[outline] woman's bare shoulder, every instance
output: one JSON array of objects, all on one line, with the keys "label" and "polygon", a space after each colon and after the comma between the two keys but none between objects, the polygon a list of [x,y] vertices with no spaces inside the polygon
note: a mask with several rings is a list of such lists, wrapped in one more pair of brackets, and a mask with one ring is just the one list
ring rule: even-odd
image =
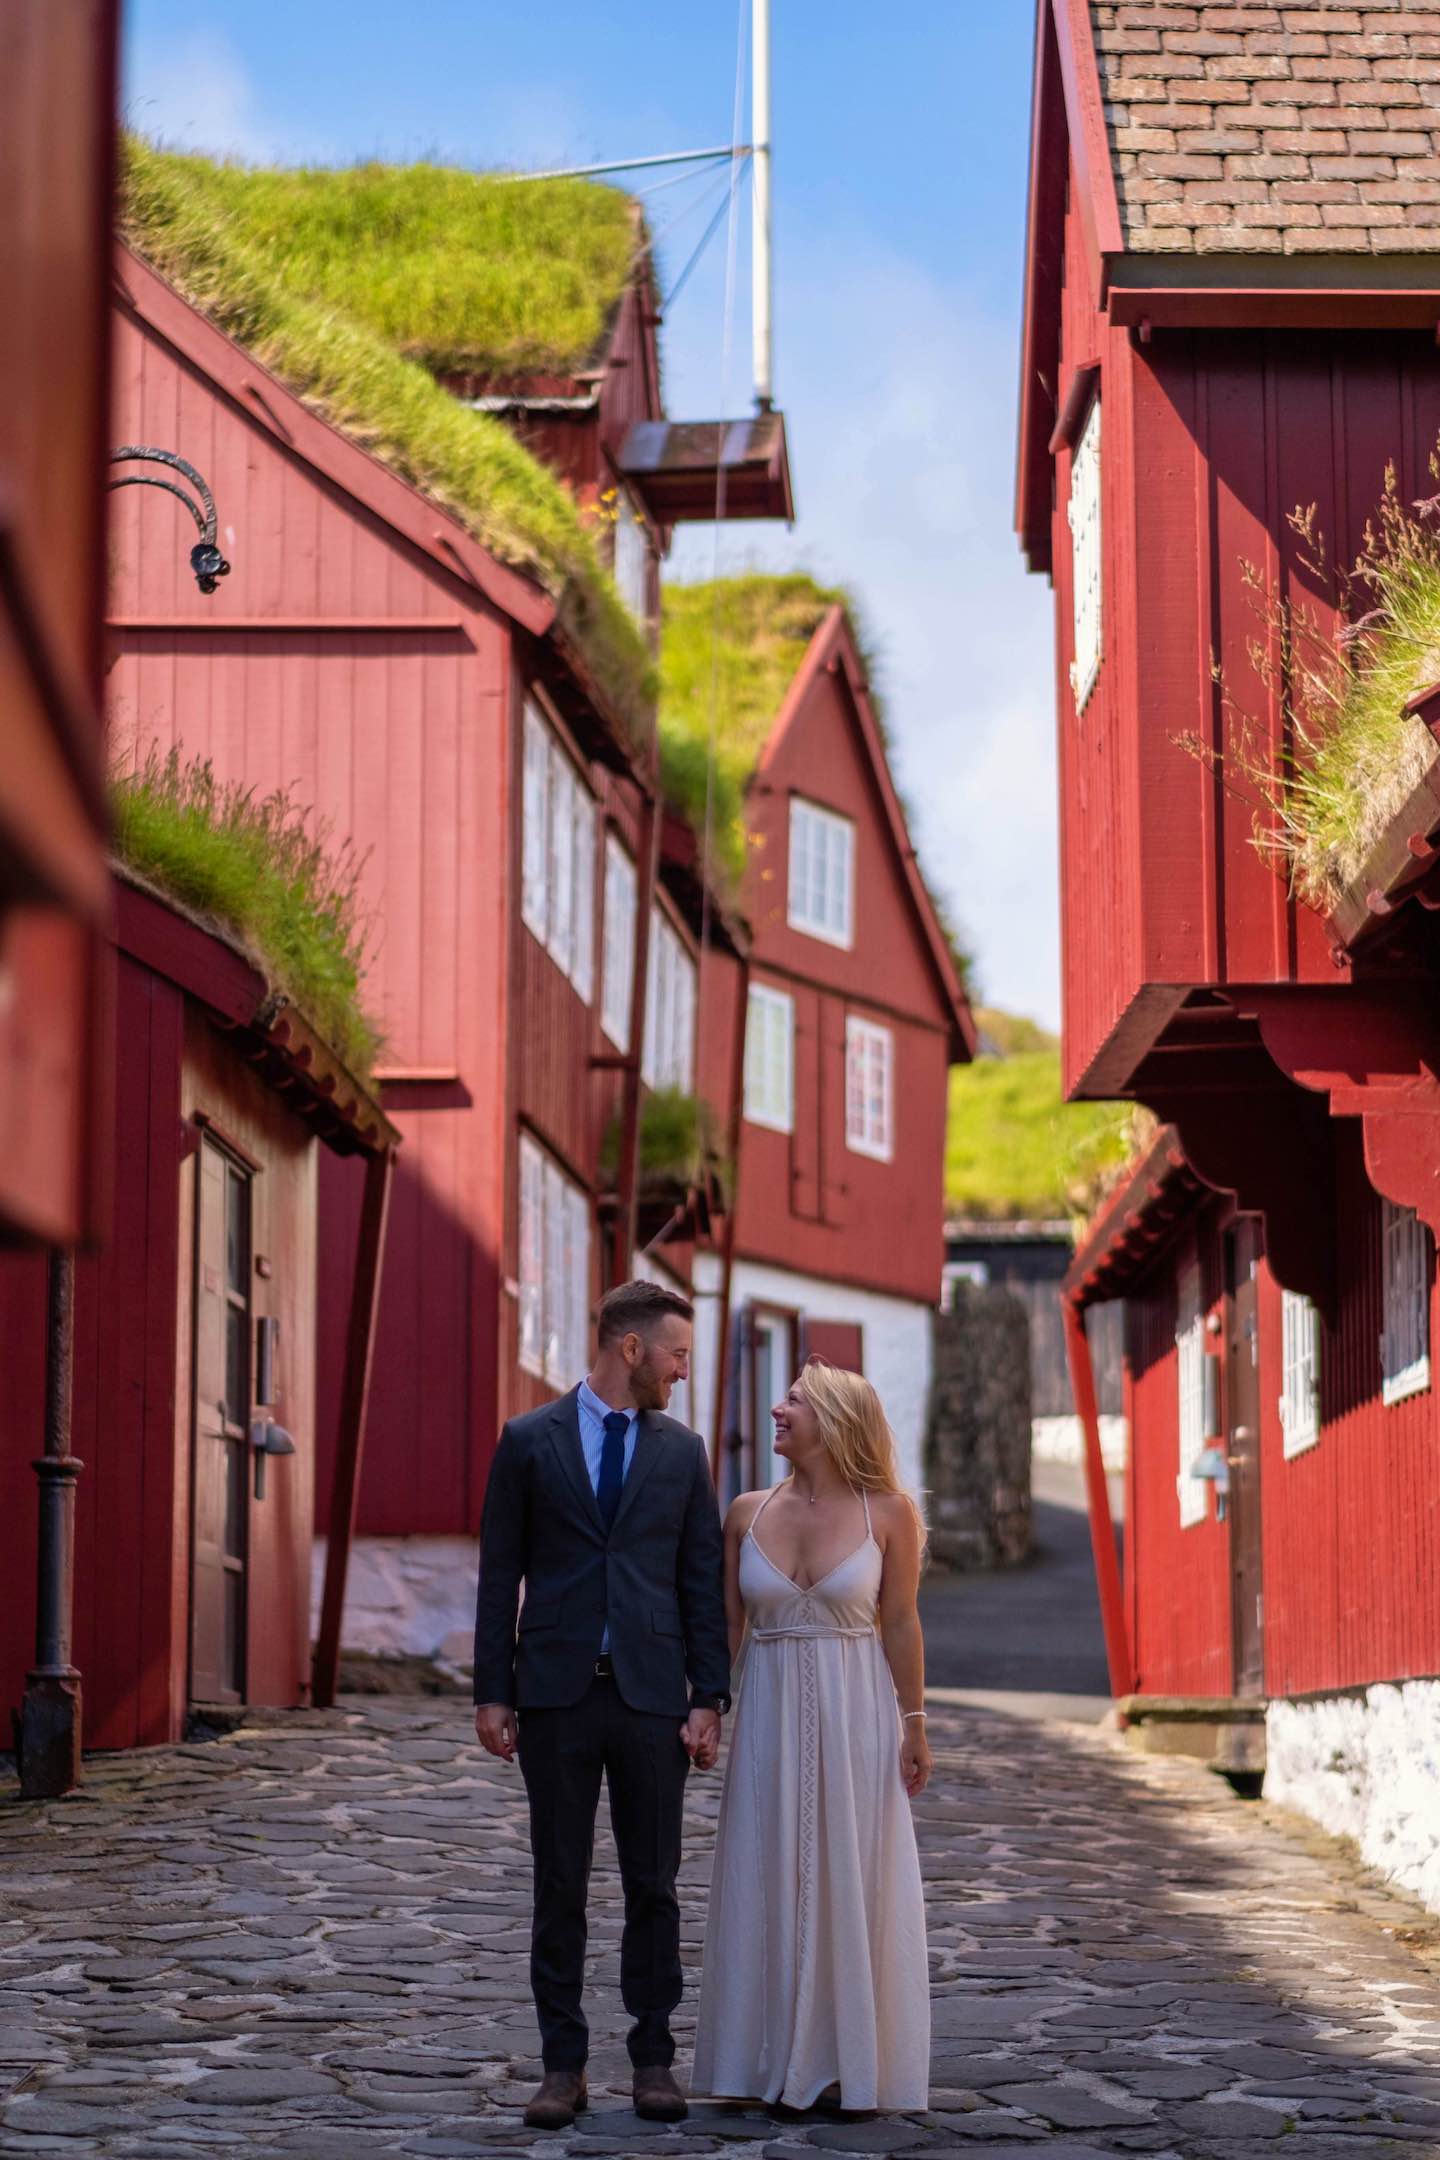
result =
[{"label": "woman's bare shoulder", "polygon": [[725,1517],[726,1531],[742,1535],[747,1531],[767,1496],[766,1490],[759,1490],[740,1494],[731,1502]]},{"label": "woman's bare shoulder", "polygon": [[868,1496],[872,1523],[882,1543],[894,1534],[919,1540],[914,1507],[908,1495],[902,1492],[877,1492]]}]

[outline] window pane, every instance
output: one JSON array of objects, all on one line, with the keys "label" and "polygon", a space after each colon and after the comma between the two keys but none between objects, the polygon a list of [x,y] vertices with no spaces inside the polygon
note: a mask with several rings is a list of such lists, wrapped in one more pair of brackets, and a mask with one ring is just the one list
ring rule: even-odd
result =
[{"label": "window pane", "polygon": [[520,1302],[519,1355],[521,1363],[533,1372],[543,1369],[543,1223],[542,1158],[532,1142],[522,1137],[519,1153],[520,1183]]},{"label": "window pane", "polygon": [[602,1023],[609,1038],[622,1051],[628,1048],[633,987],[636,898],[636,871],[614,835],[607,838],[603,941]]},{"label": "window pane", "polygon": [[849,820],[798,798],[792,798],[790,816],[790,856],[788,912],[791,926],[831,943],[849,946],[853,927],[853,830]]},{"label": "window pane", "polygon": [[552,742],[550,784],[549,950],[564,973],[570,973],[573,959],[574,921],[574,797],[576,784],[563,752]]},{"label": "window pane", "polygon": [[573,791],[574,817],[574,945],[571,978],[577,992],[587,1005],[593,996],[594,980],[595,839],[593,800],[586,789],[577,782]]},{"label": "window pane", "polygon": [[543,942],[547,936],[549,747],[547,727],[538,711],[527,703],[524,716],[524,760],[522,816],[522,920]]}]

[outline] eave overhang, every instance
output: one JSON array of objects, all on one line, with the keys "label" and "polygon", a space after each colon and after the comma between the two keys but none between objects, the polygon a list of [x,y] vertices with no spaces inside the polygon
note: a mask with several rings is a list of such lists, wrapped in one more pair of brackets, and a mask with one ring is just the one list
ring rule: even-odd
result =
[{"label": "eave overhang", "polygon": [[616,467],[656,525],[777,518],[792,523],[795,515],[784,414],[768,408],[742,420],[683,422],[656,419],[634,422],[621,441]]},{"label": "eave overhang", "polygon": [[1097,1217],[1078,1248],[1061,1286],[1063,1295],[1079,1308],[1123,1296],[1152,1265],[1157,1255],[1200,1198],[1211,1191],[1188,1165],[1177,1129],[1163,1127],[1121,1187]]},{"label": "eave overhang", "polygon": [[[1440,908],[1440,760],[1436,758],[1374,842],[1356,876],[1345,887],[1330,911],[1330,926],[1340,945],[1350,952],[1371,943],[1410,899],[1429,911]],[[1440,683],[1421,691],[1406,707],[1415,724],[1426,726],[1440,741]]]}]

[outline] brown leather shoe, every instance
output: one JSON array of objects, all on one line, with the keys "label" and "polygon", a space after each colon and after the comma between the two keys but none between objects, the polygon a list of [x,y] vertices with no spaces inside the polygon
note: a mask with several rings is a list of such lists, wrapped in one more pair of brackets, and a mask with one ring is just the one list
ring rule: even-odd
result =
[{"label": "brown leather shoe", "polygon": [[553,2070],[545,2073],[541,2083],[525,2110],[524,2120],[527,2126],[539,2129],[559,2130],[571,2126],[576,2114],[586,2109],[588,2102],[587,2080],[584,2071]]},{"label": "brown leather shoe", "polygon": [[633,2071],[632,2102],[636,2114],[646,2119],[665,2122],[681,2121],[688,2113],[688,2102],[668,2067],[655,2065],[638,2067]]}]

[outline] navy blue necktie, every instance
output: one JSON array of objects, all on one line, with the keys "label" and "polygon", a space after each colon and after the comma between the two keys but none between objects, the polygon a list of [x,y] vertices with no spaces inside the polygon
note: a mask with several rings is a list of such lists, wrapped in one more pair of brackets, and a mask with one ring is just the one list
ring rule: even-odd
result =
[{"label": "navy blue necktie", "polygon": [[596,1497],[604,1526],[608,1534],[612,1525],[623,1487],[625,1442],[629,1420],[625,1413],[611,1410],[603,1419],[605,1437],[602,1447]]}]

